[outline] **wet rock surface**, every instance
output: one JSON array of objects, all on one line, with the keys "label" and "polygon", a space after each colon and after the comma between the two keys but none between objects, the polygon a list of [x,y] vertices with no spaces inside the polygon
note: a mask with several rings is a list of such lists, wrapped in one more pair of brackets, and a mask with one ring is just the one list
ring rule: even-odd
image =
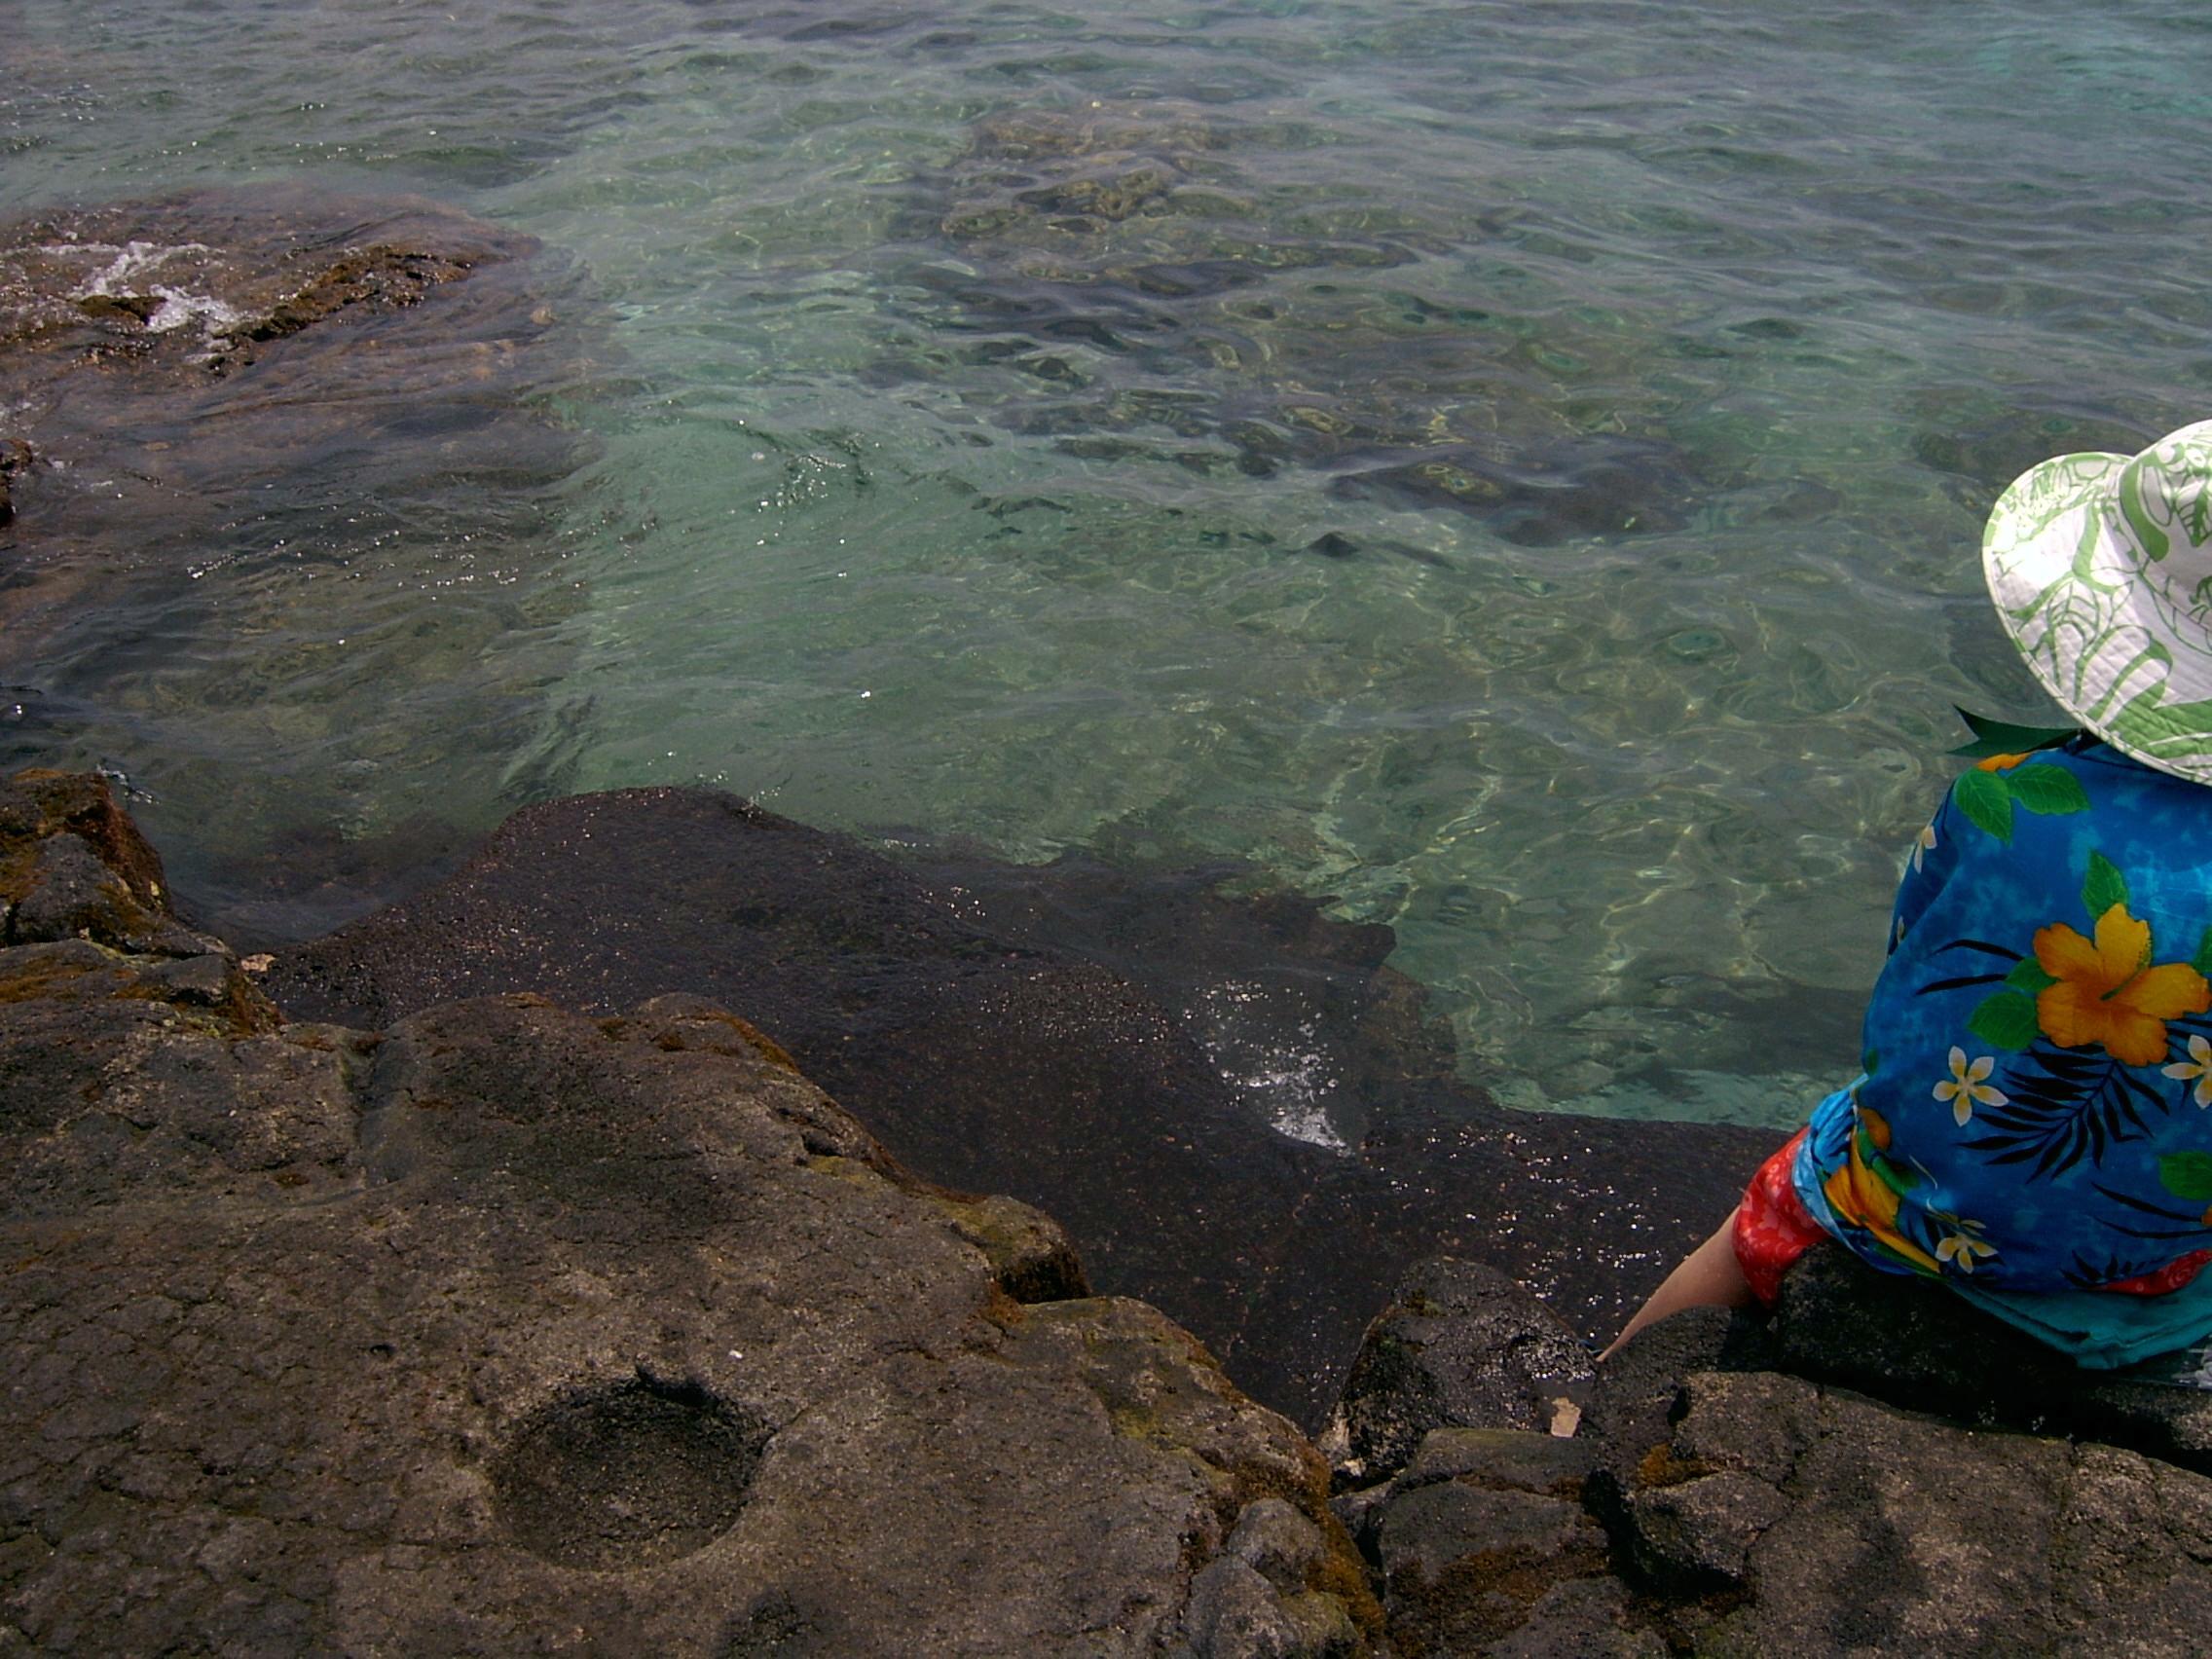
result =
[{"label": "wet rock surface", "polygon": [[[292,467],[328,464],[343,441],[355,459],[379,451],[386,488],[431,461],[419,447],[435,432],[448,462],[521,477],[534,460],[561,466],[566,438],[510,402],[521,387],[514,360],[553,338],[559,273],[532,240],[417,198],[346,199],[276,185],[39,213],[0,223],[0,463],[13,482],[15,562],[36,568],[62,565],[74,554],[149,564],[219,524],[225,506],[267,489]],[[154,549],[131,545],[157,506],[171,517]],[[19,597],[10,612],[18,625],[37,613]]]},{"label": "wet rock surface", "polygon": [[[1378,1297],[1412,1260],[1441,1250],[1485,1262],[1533,1287],[1590,1336],[1616,1326],[1635,1291],[1730,1207],[1772,1137],[1745,1129],[1564,1119],[1501,1111],[1454,1077],[1449,1038],[1422,1017],[1418,987],[1382,965],[1388,930],[1331,923],[1311,901],[1224,896],[1224,870],[1145,879],[1082,860],[1038,869],[939,856],[910,866],[707,791],[643,790],[572,798],[519,812],[445,883],[279,958],[262,983],[293,1014],[375,1027],[454,998],[530,990],[578,1010],[615,1012],[668,991],[692,991],[743,1011],[901,1158],[935,1181],[1036,1202],[1066,1226],[1096,1286],[1152,1301],[1198,1333],[1256,1398],[1318,1427]],[[1283,1076],[1301,1079],[1293,1127],[1341,1139],[1341,1151],[1283,1133]]]},{"label": "wet rock surface", "polygon": [[[276,1019],[250,984],[215,1004],[165,977],[169,963],[91,913],[75,936],[0,947],[0,1317],[11,1367],[0,1409],[0,1641],[33,1651],[532,1651],[579,1642],[594,1651],[896,1653],[1356,1652],[1377,1625],[1356,1557],[1325,1505],[1327,1469],[1288,1422],[1243,1398],[1189,1337],[1148,1307],[1118,1299],[1016,1300],[1068,1283],[1065,1243],[1042,1215],[944,1195],[906,1172],[752,1025],[697,998],[669,997],[597,1019],[520,996],[443,1006],[376,1033]],[[71,788],[83,823],[97,781],[29,779],[0,792],[0,855],[55,836],[53,797]],[[139,862],[111,873],[161,908]],[[1238,1644],[1254,1629],[1294,1633],[1290,1645]]]},{"label": "wet rock surface", "polygon": [[1505,1274],[1480,1264],[1434,1257],[1417,1264],[1398,1283],[1386,1308],[1370,1323],[1322,1440],[1343,1482],[1359,1485],[1368,1471],[1403,1468],[1431,1430],[1441,1427],[1504,1427],[1522,1431],[1572,1433],[1595,1372],[1591,1351],[1532,1294]]}]

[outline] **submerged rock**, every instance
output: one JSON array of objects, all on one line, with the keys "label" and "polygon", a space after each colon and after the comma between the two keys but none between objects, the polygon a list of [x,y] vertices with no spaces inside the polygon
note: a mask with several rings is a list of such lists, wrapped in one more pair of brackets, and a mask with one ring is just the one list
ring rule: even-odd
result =
[{"label": "submerged rock", "polygon": [[[377,1033],[276,1019],[250,984],[215,1002],[90,912],[78,937],[0,947],[0,1310],[12,1374],[0,1403],[0,1622],[35,1650],[529,1652],[580,1642],[596,1651],[1232,1655],[1246,1627],[1294,1633],[1276,1653],[1353,1652],[1377,1622],[1356,1557],[1325,1505],[1327,1468],[1288,1422],[1243,1398],[1187,1335],[1142,1304],[1088,1297],[1053,1224],[1016,1204],[950,1196],[911,1176],[752,1025],[697,998],[670,997],[598,1019],[518,996],[438,1007]],[[0,793],[0,856],[12,869],[56,830],[39,779]],[[152,913],[166,903],[129,847],[107,868]]]},{"label": "submerged rock", "polygon": [[1537,301],[1524,270],[1470,297],[1468,273],[1496,269],[1480,242],[1499,227],[1313,186],[1245,158],[1301,151],[1326,140],[1295,124],[1160,97],[996,111],[974,122],[966,148],[934,182],[939,206],[916,213],[900,240],[926,250],[899,273],[896,304],[913,311],[928,352],[879,358],[868,375],[884,384],[926,378],[942,392],[946,350],[960,362],[959,396],[990,422],[1086,460],[1158,462],[1205,475],[1265,477],[1298,465],[1325,474],[1338,497],[1465,514],[1525,546],[1677,529],[1708,484],[1664,429],[1623,430],[1619,408],[1590,409],[1587,387],[1631,379],[1662,343],[1631,337],[1565,295]]},{"label": "submerged rock", "polygon": [[[553,491],[589,454],[588,442],[551,417],[549,392],[590,373],[591,318],[569,267],[528,238],[421,199],[343,197],[297,186],[268,185],[43,211],[0,221],[0,682],[32,719],[0,723],[0,768],[65,757],[83,767],[129,756],[153,816],[190,822],[201,850],[259,849],[293,825],[345,823],[356,836],[389,831],[414,809],[450,799],[453,769],[486,772],[490,799],[560,657],[554,628],[580,601],[550,532]],[[424,718],[460,734],[439,789],[392,784],[414,768]],[[436,687],[434,716],[387,693],[399,684]],[[370,592],[434,592],[436,606],[380,607]]]},{"label": "submerged rock", "polygon": [[[558,457],[557,435],[542,421],[501,404],[523,382],[518,355],[554,338],[560,278],[533,240],[416,198],[350,199],[277,185],[36,213],[0,223],[0,445],[17,474],[38,458],[37,491],[18,486],[17,535],[65,536],[163,498],[172,510],[194,511],[193,489],[209,488],[226,497],[265,486],[287,461],[307,464],[341,432],[403,444],[407,426],[442,425],[450,461],[514,469]],[[502,462],[482,428],[498,426],[508,453]],[[18,553],[40,553],[44,540],[18,543]],[[401,475],[402,457],[383,463]]]},{"label": "submerged rock", "polygon": [[1416,459],[1341,473],[1332,484],[1332,494],[1352,500],[1376,498],[1418,506],[1444,506],[1480,513],[1504,539],[1526,546],[1551,546],[1577,536],[1604,536],[1679,529],[1683,521],[1680,507],[1697,490],[1678,453],[1666,444],[1592,435],[1536,444],[1494,442],[1485,450],[1466,445],[1421,453]]}]

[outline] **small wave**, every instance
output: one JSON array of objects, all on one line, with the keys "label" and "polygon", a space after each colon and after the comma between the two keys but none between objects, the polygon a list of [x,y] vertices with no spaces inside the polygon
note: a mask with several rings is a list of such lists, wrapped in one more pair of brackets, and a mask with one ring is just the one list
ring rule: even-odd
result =
[{"label": "small wave", "polygon": [[68,242],[45,245],[41,250],[59,259],[81,254],[113,254],[110,264],[73,291],[72,297],[81,299],[130,291],[124,286],[141,274],[155,269],[183,254],[210,252],[204,243],[166,244],[135,240],[123,244],[99,242]]},{"label": "small wave", "polygon": [[[1326,1051],[1318,1048],[1309,1051],[1267,1041],[1252,1041],[1240,1028],[1253,1020],[1245,1012],[1268,1000],[1266,988],[1250,981],[1227,980],[1208,988],[1202,998],[1203,1047],[1223,1081],[1261,1107],[1271,1127],[1286,1137],[1344,1155],[1350,1150],[1330,1116],[1323,1098],[1337,1086]],[[1311,1036],[1312,1025],[1306,1023],[1299,1030]]]}]

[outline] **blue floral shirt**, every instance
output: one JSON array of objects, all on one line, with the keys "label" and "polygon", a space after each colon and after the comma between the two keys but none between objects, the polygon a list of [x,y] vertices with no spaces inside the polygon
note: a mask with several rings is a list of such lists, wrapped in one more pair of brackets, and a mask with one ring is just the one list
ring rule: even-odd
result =
[{"label": "blue floral shirt", "polygon": [[[1816,1108],[1793,1170],[1796,1189],[1815,1218],[1875,1267],[1940,1277],[1987,1305],[1991,1294],[2085,1292],[2154,1273],[2212,1245],[2212,789],[2147,768],[2084,735],[2054,748],[1986,760],[1958,779],[1911,852],[1893,913],[1890,952],[1865,1014],[1863,1075]],[[2070,1300],[2092,1308],[2159,1299],[2103,1295]]]}]

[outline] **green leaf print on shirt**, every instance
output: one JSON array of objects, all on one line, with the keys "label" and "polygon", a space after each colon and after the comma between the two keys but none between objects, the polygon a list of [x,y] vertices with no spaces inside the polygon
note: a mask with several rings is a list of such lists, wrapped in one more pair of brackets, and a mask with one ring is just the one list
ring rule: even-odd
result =
[{"label": "green leaf print on shirt", "polygon": [[2038,1035],[2036,1006],[2032,998],[2015,992],[2000,992],[1984,1000],[1969,1019],[1969,1030],[1993,1047],[2010,1051],[2025,1050]]},{"label": "green leaf print on shirt", "polygon": [[2043,816],[2064,815],[2087,810],[2090,803],[2083,786],[2069,770],[2054,764],[2032,764],[2034,753],[1995,755],[1955,780],[1952,798],[1969,821],[2005,844],[2010,845],[2015,807]]},{"label": "green leaf print on shirt", "polygon": [[2011,839],[2012,796],[2003,781],[1992,773],[1976,770],[1962,774],[1954,786],[1954,799],[1969,821],[2000,841],[2009,845]]},{"label": "green leaf print on shirt", "polygon": [[2014,800],[2028,811],[2042,815],[2061,815],[2086,810],[2089,805],[2087,794],[2078,779],[2063,768],[2052,765],[2024,766],[2002,777]]},{"label": "green leaf print on shirt", "polygon": [[2212,1155],[2198,1150],[2161,1156],[2157,1161],[2160,1183],[2166,1191],[2183,1199],[2197,1202],[2212,1200]]},{"label": "green leaf print on shirt", "polygon": [[2212,976],[2212,927],[2208,927],[2200,940],[2196,952],[2191,961],[2191,965],[2199,972]]},{"label": "green leaf print on shirt", "polygon": [[2089,855],[2087,870],[2083,891],[2083,903],[2092,921],[2101,917],[2115,904],[2126,904],[2128,892],[2124,877],[2113,862],[2097,851]]},{"label": "green leaf print on shirt", "polygon": [[1956,756],[1978,759],[2004,755],[2022,754],[2058,746],[2081,735],[2078,727],[2038,727],[1990,719],[1954,705],[1954,709],[1973,735],[1972,741],[1949,752]]}]

